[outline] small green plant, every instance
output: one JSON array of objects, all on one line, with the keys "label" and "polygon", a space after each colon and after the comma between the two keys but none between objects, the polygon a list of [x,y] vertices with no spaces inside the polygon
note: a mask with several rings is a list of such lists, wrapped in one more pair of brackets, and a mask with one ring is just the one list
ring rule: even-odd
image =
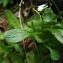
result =
[{"label": "small green plant", "polygon": [[[9,63],[13,62],[14,63],[25,63],[24,61],[26,60],[27,63],[44,63],[42,62],[47,63],[51,63],[51,61],[55,63],[56,61],[60,62],[57,60],[59,60],[61,55],[63,51],[62,50],[63,44],[62,46],[63,42],[63,31],[62,22],[59,23],[57,19],[57,17],[50,8],[47,8],[45,9],[39,13],[39,12],[35,10],[35,11],[34,15],[29,18],[26,26],[24,22],[23,24],[23,28],[21,31],[20,26],[20,24],[18,19],[8,10],[5,11],[5,14],[8,20],[9,25],[11,30],[9,30],[4,33],[4,37],[3,39],[5,38],[7,45],[7,47],[1,40],[0,43],[0,48],[1,50],[0,55],[2,59],[1,60],[2,63],[4,63],[6,61]],[[33,48],[26,52],[25,51],[21,44],[26,38],[29,38],[36,42],[37,43],[36,47],[37,45],[37,50],[34,48]],[[10,57],[10,61],[9,59]]]}]

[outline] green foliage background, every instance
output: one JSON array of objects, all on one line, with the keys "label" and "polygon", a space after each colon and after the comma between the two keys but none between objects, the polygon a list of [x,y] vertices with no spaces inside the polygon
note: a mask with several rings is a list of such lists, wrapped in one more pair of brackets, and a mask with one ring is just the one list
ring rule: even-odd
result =
[{"label": "green foliage background", "polygon": [[[59,23],[58,18],[62,17],[63,17],[63,16],[59,14],[58,16],[55,14],[53,12],[50,8],[47,8],[43,10],[44,11],[38,12],[38,11],[34,9],[34,13],[35,12],[28,20],[27,24],[26,26],[24,22],[22,23],[23,25],[23,29],[20,28],[20,23],[19,21],[13,14],[10,10],[6,10],[5,13],[6,18],[7,16],[9,27],[10,29],[4,33],[3,34],[0,30],[0,62],[3,63],[26,63],[24,62],[31,63],[58,63],[60,62],[60,58],[62,55],[63,51],[62,46],[63,48],[63,21],[62,23],[63,19],[61,18],[61,20]],[[21,42],[22,44],[23,40],[27,39],[25,38],[33,39],[31,40],[35,41],[37,48],[37,50],[35,46],[33,48],[33,46],[29,48],[29,49],[26,53],[26,51],[22,45]],[[0,4],[3,3],[4,8],[9,2],[5,0],[5,2],[4,4],[4,0],[1,0],[0,3]]]}]

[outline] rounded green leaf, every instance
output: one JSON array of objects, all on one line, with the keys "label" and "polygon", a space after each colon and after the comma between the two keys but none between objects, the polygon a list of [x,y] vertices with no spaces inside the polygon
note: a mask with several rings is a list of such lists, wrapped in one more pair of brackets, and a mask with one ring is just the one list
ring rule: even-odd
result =
[{"label": "rounded green leaf", "polygon": [[43,15],[43,20],[46,27],[48,27],[53,24],[57,22],[57,20],[56,16],[50,8],[45,8],[47,9],[44,9],[42,13]]},{"label": "rounded green leaf", "polygon": [[14,29],[12,30],[8,30],[10,31],[5,32],[4,36],[7,42],[19,42],[23,40],[30,35],[29,34],[27,31],[24,30]]},{"label": "rounded green leaf", "polygon": [[52,60],[59,60],[60,56],[60,53],[56,50],[51,49],[50,51],[50,55]]},{"label": "rounded green leaf", "polygon": [[54,60],[59,60],[60,58],[60,53],[56,50],[51,49],[50,47],[44,44],[44,46],[48,48],[50,52],[51,59]]}]

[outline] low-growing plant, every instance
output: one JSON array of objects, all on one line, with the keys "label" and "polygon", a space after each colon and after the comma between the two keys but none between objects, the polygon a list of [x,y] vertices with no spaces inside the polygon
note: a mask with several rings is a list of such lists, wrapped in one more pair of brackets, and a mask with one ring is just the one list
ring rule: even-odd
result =
[{"label": "low-growing plant", "polygon": [[[27,25],[24,24],[26,23],[22,23],[23,27],[23,29],[20,29],[20,24],[18,19],[8,10],[5,11],[5,14],[8,20],[9,25],[10,29],[11,30],[9,30],[4,33],[4,38],[2,39],[5,39],[6,44],[1,41],[0,42],[0,50],[1,48],[0,57],[1,57],[0,62],[5,63],[5,62],[8,63],[13,63],[11,62],[16,63],[26,63],[24,62],[31,63],[44,63],[42,62],[47,63],[54,63],[52,62],[57,63],[59,63],[59,60],[61,55],[63,51],[62,52],[63,48],[62,50],[63,44],[62,46],[63,42],[63,30],[62,21],[59,23],[57,19],[58,19],[57,17],[50,8],[47,8],[43,10],[44,11],[39,12],[35,10],[34,9],[35,13],[28,19]],[[30,47],[29,50],[26,51],[26,47],[25,49],[26,44],[25,44],[24,43],[26,40],[26,38],[28,38],[32,40],[32,42],[34,42],[31,47],[29,44]],[[25,45],[22,45],[22,43],[24,44]],[[32,46],[34,45],[35,47]]]}]

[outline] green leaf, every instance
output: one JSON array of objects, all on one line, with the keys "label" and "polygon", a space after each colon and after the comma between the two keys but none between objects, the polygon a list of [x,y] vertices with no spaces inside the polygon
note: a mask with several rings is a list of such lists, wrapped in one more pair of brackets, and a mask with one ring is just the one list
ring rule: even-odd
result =
[{"label": "green leaf", "polygon": [[0,4],[2,4],[4,1],[5,0],[0,0]]},{"label": "green leaf", "polygon": [[60,58],[60,53],[56,50],[51,49],[50,47],[44,44],[46,48],[47,47],[49,49],[51,58],[53,60],[59,60]]},{"label": "green leaf", "polygon": [[43,29],[43,22],[41,16],[37,14],[34,14],[33,16],[29,18],[27,23],[30,28],[34,27],[32,26],[32,22],[36,31],[42,31]]},{"label": "green leaf", "polygon": [[4,42],[0,41],[0,46],[4,54],[4,59],[6,57],[10,50],[4,45]]},{"label": "green leaf", "polygon": [[18,42],[19,42],[23,40],[30,35],[29,34],[27,31],[23,30],[15,29],[11,29],[13,30],[10,30],[6,32],[5,32],[4,36],[7,42],[15,42],[13,43]]},{"label": "green leaf", "polygon": [[3,53],[3,50],[5,46],[3,42],[1,40],[0,43],[0,54]]},{"label": "green leaf", "polygon": [[4,0],[3,5],[3,7],[7,7],[6,6],[9,2],[9,0]]},{"label": "green leaf", "polygon": [[52,60],[59,60],[60,58],[60,53],[56,50],[50,49],[50,55]]},{"label": "green leaf", "polygon": [[4,39],[4,35],[0,30],[0,38],[1,40]]},{"label": "green leaf", "polygon": [[54,17],[55,19],[55,15],[54,14],[50,15],[52,14],[48,14],[45,16],[44,17],[43,21],[44,19],[44,23],[47,23],[45,24],[55,22]]},{"label": "green leaf", "polygon": [[20,28],[19,20],[13,15],[11,11],[7,10],[6,9],[5,14],[8,20],[8,22],[11,28]]},{"label": "green leaf", "polygon": [[4,48],[3,47],[5,46],[3,42],[0,40],[0,47]]},{"label": "green leaf", "polygon": [[62,25],[59,23],[58,23],[54,25],[53,28],[60,29],[62,28]]},{"label": "green leaf", "polygon": [[33,32],[32,28],[27,27],[29,26],[24,25],[24,30],[28,31],[29,32]]},{"label": "green leaf", "polygon": [[63,30],[61,29],[50,29],[50,30],[52,33],[57,39],[57,40],[63,44]]},{"label": "green leaf", "polygon": [[42,39],[39,39],[41,38],[37,35],[34,35],[35,39],[38,43],[42,43]]},{"label": "green leaf", "polygon": [[42,24],[42,21],[41,16],[37,15],[39,14],[35,14],[28,19],[28,24],[27,22],[28,26],[29,26],[33,25],[31,24],[33,21],[34,25],[34,26],[38,26]]},{"label": "green leaf", "polygon": [[43,15],[42,14],[43,18],[43,19],[45,26],[48,27],[46,25],[51,26],[49,25],[53,24],[57,22],[57,20],[56,16],[50,8],[45,8],[47,9],[44,9],[42,13]]},{"label": "green leaf", "polygon": [[47,14],[53,14],[53,12],[50,8],[46,8],[42,11],[44,15]]},{"label": "green leaf", "polygon": [[14,45],[16,51],[19,52],[20,52],[20,56],[22,57],[25,56],[25,53],[22,46],[17,44]]},{"label": "green leaf", "polygon": [[27,57],[28,55],[27,59],[27,63],[36,63],[35,60],[35,55],[33,51],[31,51],[27,53]]}]

